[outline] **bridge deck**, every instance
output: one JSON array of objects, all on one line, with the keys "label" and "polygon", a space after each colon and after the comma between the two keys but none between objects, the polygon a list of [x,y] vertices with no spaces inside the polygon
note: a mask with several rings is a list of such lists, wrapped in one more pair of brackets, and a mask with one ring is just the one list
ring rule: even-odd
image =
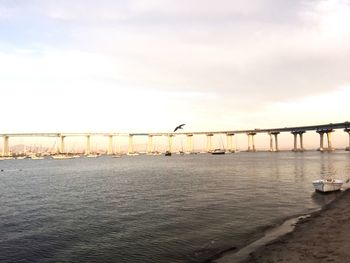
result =
[{"label": "bridge deck", "polygon": [[143,133],[97,133],[99,132],[93,133],[8,133],[0,134],[0,136],[19,137],[49,137],[72,136],[134,136],[158,136],[181,135],[191,135],[224,134],[240,134],[253,133],[288,132],[295,132],[318,131],[322,131],[338,129],[350,129],[350,123],[349,121],[341,123],[334,123],[317,125],[307,126],[286,127],[282,128],[255,129],[245,130],[235,130],[217,131],[195,132],[175,132]]}]

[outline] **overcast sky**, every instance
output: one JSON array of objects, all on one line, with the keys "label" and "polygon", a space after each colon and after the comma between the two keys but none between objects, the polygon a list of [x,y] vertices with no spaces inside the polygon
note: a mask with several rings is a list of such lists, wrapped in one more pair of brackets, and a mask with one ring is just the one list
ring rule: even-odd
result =
[{"label": "overcast sky", "polygon": [[294,126],[349,121],[350,75],[350,1],[342,0],[308,1],[304,0],[258,0],[242,1],[220,0],[73,0],[0,0],[0,54],[1,132],[50,131],[120,131],[135,132],[168,131],[180,123],[187,123],[186,131],[240,129]]}]

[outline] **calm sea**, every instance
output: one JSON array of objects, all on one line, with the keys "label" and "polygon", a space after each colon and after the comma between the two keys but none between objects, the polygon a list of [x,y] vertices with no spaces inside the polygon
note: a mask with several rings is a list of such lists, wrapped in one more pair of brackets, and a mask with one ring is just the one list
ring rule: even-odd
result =
[{"label": "calm sea", "polygon": [[266,226],[271,226],[292,215],[308,212],[321,206],[335,198],[335,194],[323,195],[314,193],[311,181],[329,175],[342,179],[350,178],[350,153],[344,152],[325,153],[313,152],[295,153],[289,152],[269,153],[265,152],[249,153],[242,152],[234,154],[220,155],[199,154],[193,155],[151,156],[83,158],[62,160],[0,160],[0,248],[0,262],[202,262],[216,254],[231,247],[240,247],[250,241]]}]

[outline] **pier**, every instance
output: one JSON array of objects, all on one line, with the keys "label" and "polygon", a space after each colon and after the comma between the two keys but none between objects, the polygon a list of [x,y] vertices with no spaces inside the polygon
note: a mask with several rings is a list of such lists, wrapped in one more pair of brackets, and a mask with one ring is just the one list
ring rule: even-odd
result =
[{"label": "pier", "polygon": [[[59,143],[57,150],[54,154],[70,154],[66,149],[66,138],[71,137],[78,136],[86,138],[86,142],[84,154],[88,156],[91,152],[91,138],[95,136],[101,136],[106,138],[107,144],[105,153],[108,155],[113,155],[113,140],[117,137],[123,137],[128,138],[128,147],[127,154],[131,155],[135,154],[134,145],[134,137],[143,137],[148,138],[146,153],[151,154],[155,152],[154,141],[154,137],[166,137],[167,141],[166,150],[172,152],[173,150],[173,139],[177,136],[185,136],[187,143],[185,149],[187,153],[194,153],[194,146],[193,137],[201,135],[206,137],[206,146],[205,151],[209,153],[213,151],[212,139],[214,135],[222,135],[226,136],[226,150],[229,152],[235,152],[235,147],[233,144],[233,136],[244,133],[247,137],[247,152],[256,152],[256,148],[254,140],[255,135],[260,134],[266,134],[270,142],[268,151],[273,152],[279,152],[278,137],[281,133],[287,133],[292,134],[293,146],[292,151],[299,152],[304,151],[303,135],[307,132],[314,132],[318,133],[320,137],[319,149],[320,153],[325,151],[330,152],[334,150],[332,143],[332,133],[336,130],[342,129],[349,135],[349,144],[343,148],[347,151],[350,151],[350,122],[346,122],[307,126],[276,128],[263,129],[243,130],[214,131],[192,132],[170,132],[148,133],[12,133],[0,134],[3,140],[3,145],[1,155],[4,157],[14,156],[14,153],[10,151],[10,146],[11,138],[20,137],[33,137],[42,138],[44,137],[57,138]],[[325,137],[327,139],[325,145]]]}]

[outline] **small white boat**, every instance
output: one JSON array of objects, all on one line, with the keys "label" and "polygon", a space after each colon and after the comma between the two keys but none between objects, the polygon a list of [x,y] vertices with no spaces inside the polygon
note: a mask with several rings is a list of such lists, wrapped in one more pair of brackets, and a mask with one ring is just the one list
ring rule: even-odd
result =
[{"label": "small white boat", "polygon": [[72,159],[73,157],[73,156],[58,154],[60,155],[52,155],[52,159]]},{"label": "small white boat", "polygon": [[343,181],[338,179],[328,178],[326,179],[322,179],[313,181],[312,183],[316,191],[323,192],[328,192],[341,190],[340,189],[343,183]]},{"label": "small white boat", "polygon": [[34,156],[30,156],[30,159],[35,160],[41,160],[45,158],[41,156],[37,156],[33,155]]},{"label": "small white boat", "polygon": [[89,154],[85,156],[88,158],[95,158],[99,157],[99,154]]},{"label": "small white boat", "polygon": [[210,153],[213,155],[216,155],[225,154],[225,150],[220,149],[216,149]]}]

